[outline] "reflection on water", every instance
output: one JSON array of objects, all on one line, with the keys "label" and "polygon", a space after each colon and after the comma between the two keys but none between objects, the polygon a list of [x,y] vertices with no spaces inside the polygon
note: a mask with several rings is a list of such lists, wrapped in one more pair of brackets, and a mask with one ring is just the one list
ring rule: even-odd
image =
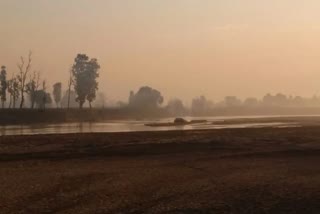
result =
[{"label": "reflection on water", "polygon": [[[180,126],[152,127],[145,126],[146,123],[163,122],[172,122],[173,118],[164,119],[155,121],[112,121],[100,123],[72,123],[50,124],[24,125],[18,125],[0,126],[0,135],[23,135],[46,134],[80,133],[96,133],[119,132],[128,132],[151,131],[187,130],[214,129],[239,128],[252,128],[275,127],[281,128],[288,127],[294,127],[298,124],[290,123],[270,122],[256,123],[252,122],[252,123],[223,124],[214,124],[215,121],[234,119],[240,117],[225,117],[203,118],[193,118],[189,117],[188,120],[201,119],[206,119],[208,122],[203,123]],[[249,117],[252,118],[257,118],[255,117]]]}]

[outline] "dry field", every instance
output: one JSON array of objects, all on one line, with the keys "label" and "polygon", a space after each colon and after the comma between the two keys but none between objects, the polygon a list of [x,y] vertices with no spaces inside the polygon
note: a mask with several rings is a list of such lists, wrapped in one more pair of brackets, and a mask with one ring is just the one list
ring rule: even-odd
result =
[{"label": "dry field", "polygon": [[316,214],[320,213],[320,127],[304,127],[300,128],[284,128],[242,129],[170,132],[96,134],[25,136],[16,136],[0,137],[0,213],[78,213],[190,213],[232,213],[236,214],[249,213],[255,214],[264,213],[289,213]]}]

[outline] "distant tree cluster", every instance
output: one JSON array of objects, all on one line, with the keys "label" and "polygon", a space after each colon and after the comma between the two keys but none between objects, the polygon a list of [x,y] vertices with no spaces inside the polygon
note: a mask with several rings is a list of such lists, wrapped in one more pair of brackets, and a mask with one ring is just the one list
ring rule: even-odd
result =
[{"label": "distant tree cluster", "polygon": [[209,100],[204,96],[199,96],[201,97],[194,98],[192,101],[191,110],[192,114],[200,115],[204,115],[204,114],[208,113],[213,106],[213,102]]},{"label": "distant tree cluster", "polygon": [[[32,73],[32,52],[30,51],[27,57],[20,57],[20,60],[17,64],[18,72],[16,76],[13,72],[12,77],[8,79],[6,67],[4,66],[1,67],[0,80],[0,88],[1,86],[0,95],[2,104],[2,108],[4,108],[6,102],[8,103],[8,108],[16,108],[18,102],[20,102],[19,107],[20,109],[25,107],[27,101],[30,103],[30,108],[34,108],[36,105],[40,108],[45,108],[45,105],[51,103],[50,93],[47,93],[45,87],[45,80],[42,81],[42,89],[40,89],[41,83],[40,76],[40,72],[34,70]],[[9,101],[7,101],[7,93],[9,96]],[[29,100],[26,100],[26,95],[28,96]]]},{"label": "distant tree cluster", "polygon": [[132,91],[130,92],[129,101],[129,106],[132,107],[136,108],[153,109],[158,108],[164,101],[164,99],[160,92],[157,90],[147,86],[140,88],[137,93],[135,93]]},{"label": "distant tree cluster", "polygon": [[274,95],[268,93],[263,97],[260,99],[251,97],[246,99],[243,101],[240,99],[234,96],[229,96],[225,98],[225,100],[216,104],[215,107],[320,107],[320,97],[314,96],[310,98],[306,98],[299,96],[290,96],[280,93],[278,93]]},{"label": "distant tree cluster", "polygon": [[184,105],[182,100],[181,100],[177,98],[169,100],[167,105],[166,108],[167,110],[171,115],[176,117],[185,115],[187,111],[187,110]]},{"label": "distant tree cluster", "polygon": [[[77,102],[79,107],[82,108],[85,102],[88,101],[90,109],[96,98],[98,87],[98,80],[100,66],[95,58],[90,59],[86,54],[78,54],[75,59],[70,73],[70,77],[68,85],[68,89],[62,97],[62,83],[60,82],[53,84],[53,92],[52,90],[53,100],[52,101],[51,94],[47,91],[46,80],[41,80],[40,71],[33,70],[32,65],[33,60],[31,50],[27,57],[20,57],[20,60],[17,64],[18,71],[16,75],[12,72],[12,77],[8,79],[6,66],[1,66],[0,79],[0,99],[2,108],[4,108],[6,103],[8,108],[16,108],[19,101],[19,109],[26,107],[26,103],[29,103],[31,109],[36,107],[40,109],[45,109],[47,105],[52,104],[54,99],[56,107],[68,107],[69,109],[71,103]],[[106,99],[100,92],[99,99]],[[105,106],[104,101],[100,101]],[[71,107],[76,107],[73,104]],[[74,91],[71,90],[73,86]],[[7,94],[9,98],[7,101]]]},{"label": "distant tree cluster", "polygon": [[190,115],[199,116],[212,115],[218,110],[220,113],[222,109],[228,110],[232,110],[232,112],[237,112],[237,109],[247,110],[262,109],[267,109],[271,107],[288,107],[292,108],[299,107],[320,107],[320,97],[305,98],[297,96],[289,96],[279,93],[275,95],[267,94],[261,99],[250,97],[242,100],[235,96],[226,96],[222,101],[215,103],[204,96],[195,97],[192,101],[190,106],[185,106],[182,100],[176,98],[168,101],[167,105],[163,106],[164,98],[160,91],[154,89],[148,86],[144,86],[139,89],[137,93],[131,91],[129,96],[128,103],[122,102],[118,102],[118,107],[125,107],[127,106],[131,108],[144,110],[151,109],[155,109],[164,108],[169,115],[178,117],[179,116]]}]

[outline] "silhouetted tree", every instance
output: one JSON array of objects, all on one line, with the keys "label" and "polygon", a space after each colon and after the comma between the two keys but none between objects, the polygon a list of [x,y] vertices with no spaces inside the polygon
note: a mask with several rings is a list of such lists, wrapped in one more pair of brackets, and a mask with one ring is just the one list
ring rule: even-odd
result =
[{"label": "silhouetted tree", "polygon": [[207,100],[205,96],[199,96],[201,97],[194,98],[192,101],[192,103],[191,110],[193,114],[200,115],[206,114],[207,112],[213,108],[213,103],[211,101]]},{"label": "silhouetted tree", "polygon": [[97,88],[93,89],[92,88],[87,96],[87,99],[89,103],[89,107],[92,108],[92,103],[96,98],[96,92]]},{"label": "silhouetted tree", "polygon": [[35,91],[35,103],[39,109],[45,109],[46,105],[46,104],[50,104],[52,103],[52,99],[50,94],[45,92],[43,89],[41,90],[39,90]]},{"label": "silhouetted tree", "polygon": [[90,108],[91,106],[91,102],[95,99],[96,95],[96,92],[98,88],[98,84],[96,80],[99,76],[98,72],[100,68],[100,66],[97,61],[97,59],[89,59],[88,55],[82,54],[78,54],[76,58],[75,57],[75,62],[72,68],[73,80],[74,84],[74,88],[77,94],[77,96],[76,101],[79,103],[79,107],[82,108],[86,100],[90,101],[89,102]]},{"label": "silhouetted tree", "polygon": [[6,100],[7,83],[7,76],[6,67],[4,66],[1,67],[0,80],[0,95],[2,104],[2,108],[4,108],[4,104]]},{"label": "silhouetted tree", "polygon": [[70,106],[71,91],[71,87],[73,83],[72,68],[69,70],[69,75],[68,88],[67,103],[67,107],[69,110]]},{"label": "silhouetted tree", "polygon": [[163,103],[164,99],[160,92],[156,90],[151,88],[152,87],[144,86],[146,87],[141,87],[137,93],[135,94],[132,92],[130,92],[129,105],[129,106],[133,107],[138,108],[152,109],[157,108]]},{"label": "silhouetted tree", "polygon": [[293,106],[303,106],[307,104],[307,102],[303,97],[299,96],[295,96],[295,97],[291,99],[291,102]]},{"label": "silhouetted tree", "polygon": [[40,85],[40,72],[38,71],[34,71],[32,75],[30,75],[30,77],[29,81],[26,85],[26,93],[29,95],[30,99],[31,106],[32,110],[34,108],[35,100],[35,91],[37,91],[39,89]]},{"label": "silhouetted tree", "polygon": [[25,61],[24,57],[22,57],[20,58],[21,62],[17,64],[19,71],[19,75],[18,73],[17,79],[19,83],[19,85],[21,96],[20,108],[23,108],[24,102],[25,101],[24,96],[25,91],[26,83],[27,76],[30,71],[31,67],[32,57],[32,52],[30,51],[28,56],[28,60],[26,64]]},{"label": "silhouetted tree", "polygon": [[41,109],[45,110],[46,106],[46,104],[50,104],[52,103],[52,99],[50,93],[47,93],[46,90],[46,83],[45,79],[42,83],[42,89],[40,90],[35,91],[35,103],[39,109]]},{"label": "silhouetted tree", "polygon": [[11,108],[11,103],[14,109],[16,106],[16,100],[18,99],[20,95],[19,82],[15,76],[14,78],[14,74],[13,76],[8,82],[8,92],[10,95],[10,99],[9,108]]},{"label": "silhouetted tree", "polygon": [[185,109],[183,103],[180,99],[173,99],[169,101],[167,107],[166,107],[169,113],[170,113],[176,116],[180,116],[184,114],[185,113]]},{"label": "silhouetted tree", "polygon": [[280,106],[286,106],[288,104],[288,100],[287,96],[281,93],[279,93],[275,95],[275,103]]},{"label": "silhouetted tree", "polygon": [[274,96],[273,96],[270,94],[265,95],[263,98],[263,104],[267,106],[284,106],[288,105],[288,99],[286,95],[279,93]]},{"label": "silhouetted tree", "polygon": [[58,107],[61,101],[62,95],[62,83],[60,82],[56,83],[53,86],[53,94],[54,100],[56,104],[57,108]]},{"label": "silhouetted tree", "polygon": [[233,107],[240,106],[242,103],[242,101],[235,96],[226,96],[225,99],[225,105],[228,107]]},{"label": "silhouetted tree", "polygon": [[248,98],[244,101],[243,105],[247,107],[255,107],[259,105],[259,102],[257,98],[256,98],[250,97],[252,98]]}]

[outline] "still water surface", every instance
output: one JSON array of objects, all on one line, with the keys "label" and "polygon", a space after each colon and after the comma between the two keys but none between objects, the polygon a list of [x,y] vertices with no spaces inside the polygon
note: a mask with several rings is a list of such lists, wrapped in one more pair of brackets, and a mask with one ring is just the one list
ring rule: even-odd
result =
[{"label": "still water surface", "polygon": [[91,123],[87,122],[81,123],[71,123],[49,124],[21,125],[16,125],[0,126],[0,136],[9,135],[26,135],[49,134],[81,133],[99,133],[122,132],[156,131],[183,130],[217,129],[236,128],[252,128],[275,127],[281,128],[288,127],[293,127],[298,125],[294,123],[268,122],[258,123],[254,122],[248,123],[248,122],[232,124],[215,124],[213,123],[222,120],[227,121],[232,119],[259,118],[266,118],[261,116],[259,117],[221,117],[199,118],[194,118],[190,117],[185,119],[190,120],[195,120],[204,119],[208,122],[187,125],[181,126],[173,126],[153,127],[145,126],[145,124],[150,123],[159,123],[172,122],[174,118],[163,119],[159,120],[138,120],[140,121],[133,120],[119,121],[97,122]]}]

